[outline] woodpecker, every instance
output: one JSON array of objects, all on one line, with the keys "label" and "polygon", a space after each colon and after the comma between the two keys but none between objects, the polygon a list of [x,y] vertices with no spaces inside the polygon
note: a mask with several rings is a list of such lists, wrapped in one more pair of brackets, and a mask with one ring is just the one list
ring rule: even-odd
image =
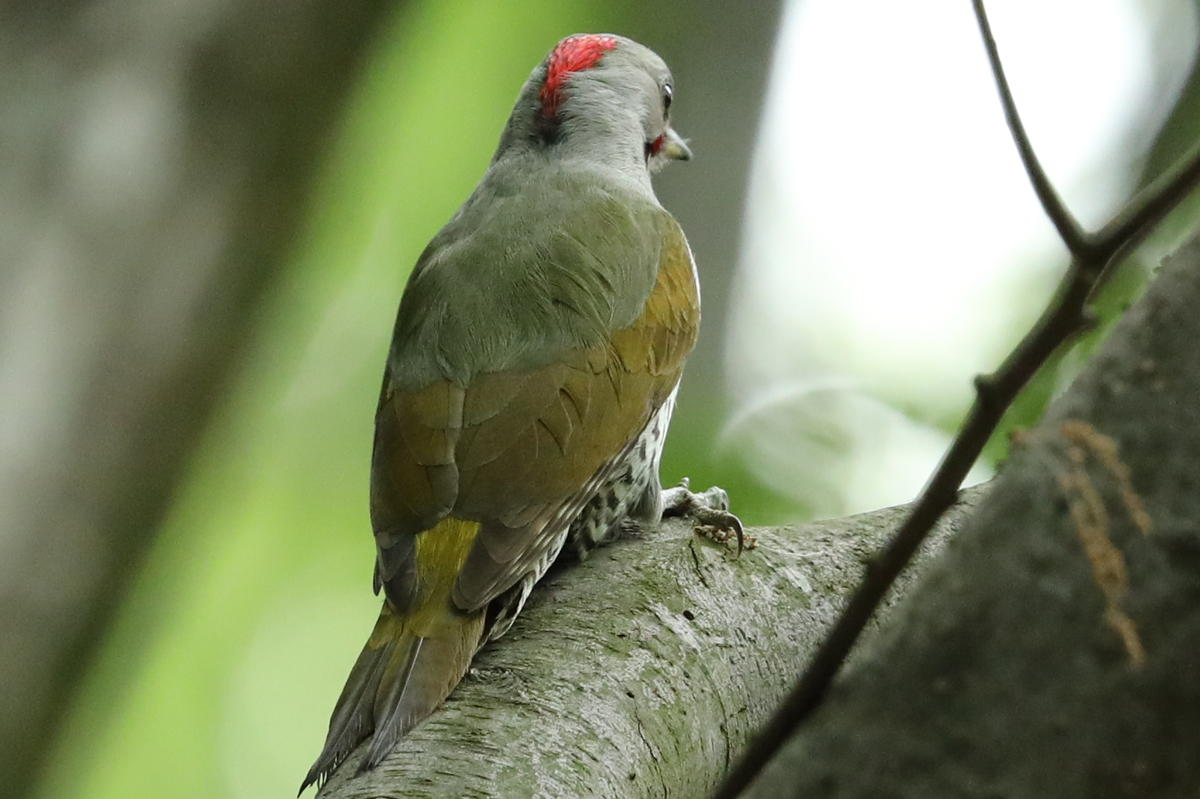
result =
[{"label": "woodpecker", "polygon": [[[385,594],[381,615],[338,700],[323,750],[300,788],[324,781],[362,741],[370,739],[359,772],[375,768],[409,730],[432,712],[463,678],[478,648],[508,631],[535,584],[565,547],[584,555],[626,521],[656,522],[665,511],[658,467],[685,360],[696,340],[700,318],[699,287],[692,254],[681,227],[654,195],[650,174],[668,161],[690,159],[690,148],[669,124],[674,82],[664,61],[646,47],[618,35],[578,34],[560,41],[524,84],[489,167],[477,188],[419,256],[401,300],[378,403],[370,482],[370,513],[377,548],[374,587]],[[710,507],[713,494],[693,495],[683,487],[666,492],[676,506]]]}]

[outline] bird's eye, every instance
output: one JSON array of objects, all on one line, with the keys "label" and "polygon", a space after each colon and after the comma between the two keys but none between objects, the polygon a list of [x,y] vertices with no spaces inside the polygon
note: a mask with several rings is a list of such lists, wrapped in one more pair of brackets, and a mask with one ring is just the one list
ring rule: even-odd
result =
[{"label": "bird's eye", "polygon": [[663,86],[662,92],[664,113],[669,111],[672,102],[673,94],[673,88],[671,84],[668,83]]}]

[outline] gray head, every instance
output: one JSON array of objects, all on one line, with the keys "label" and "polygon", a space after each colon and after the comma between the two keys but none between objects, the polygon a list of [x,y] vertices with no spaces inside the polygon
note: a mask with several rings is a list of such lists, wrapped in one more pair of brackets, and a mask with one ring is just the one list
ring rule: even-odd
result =
[{"label": "gray head", "polygon": [[523,88],[501,140],[496,161],[512,151],[525,152],[531,150],[559,158],[597,161],[623,171],[653,171],[670,160],[688,160],[692,154],[683,140],[670,126],[669,113],[674,89],[670,71],[657,53],[627,38],[608,34],[577,34],[563,39],[533,72]]}]

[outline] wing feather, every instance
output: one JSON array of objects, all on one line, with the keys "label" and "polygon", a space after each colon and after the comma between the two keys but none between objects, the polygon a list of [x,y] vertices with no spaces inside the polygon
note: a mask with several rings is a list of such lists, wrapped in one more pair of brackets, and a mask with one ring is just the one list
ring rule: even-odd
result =
[{"label": "wing feather", "polygon": [[566,351],[552,364],[531,369],[477,373],[462,387],[450,379],[437,380],[414,391],[397,391],[381,399],[373,476],[373,517],[380,546],[379,578],[392,598],[394,592],[402,603],[413,591],[415,549],[399,542],[429,528],[447,514],[481,522],[481,528],[453,589],[452,600],[464,611],[476,611],[531,574],[540,575],[561,546],[569,523],[609,476],[615,464],[677,385],[686,357],[694,344],[699,322],[699,295],[690,250],[677,224],[667,216],[655,281],[640,315],[632,323],[589,347]]}]

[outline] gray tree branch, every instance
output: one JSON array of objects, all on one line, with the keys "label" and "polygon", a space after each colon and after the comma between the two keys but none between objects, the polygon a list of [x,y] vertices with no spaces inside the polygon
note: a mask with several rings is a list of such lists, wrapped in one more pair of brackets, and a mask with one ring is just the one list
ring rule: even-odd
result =
[{"label": "gray tree branch", "polygon": [[752,797],[1056,797],[1194,797],[1200,776],[1200,487],[1200,242],[1198,237],[1166,261],[1161,274],[1038,428],[1018,437],[1012,458],[980,507],[873,646],[747,792]]},{"label": "gray tree branch", "polygon": [[[843,598],[860,579],[863,564],[904,516],[905,508],[894,508],[854,517],[793,528],[751,530],[759,543],[736,560],[723,548],[695,536],[688,525],[677,520],[600,550],[585,562],[557,569],[538,586],[516,625],[505,638],[480,653],[470,674],[438,712],[407,736],[378,770],[352,779],[362,752],[351,757],[318,795],[325,799],[489,797],[493,798],[702,796],[713,787],[750,734],[766,719],[832,621]],[[969,499],[952,510],[919,561],[944,543]]]},{"label": "gray tree branch", "polygon": [[[1010,462],[967,521],[961,504],[944,524],[964,527],[941,555],[945,525],[918,560],[919,585],[909,571],[898,593],[912,595],[867,644],[820,709],[751,788],[755,797],[1002,796],[1040,797],[1191,796],[1200,780],[1200,681],[1200,479],[1200,240],[1178,253],[1038,429],[1020,437]],[[440,711],[410,735],[377,771],[353,779],[356,756],[324,787],[322,799],[381,797],[615,797],[702,796],[708,793],[818,644],[866,561],[905,514],[902,508],[793,529],[752,531],[760,545],[736,561],[675,523],[601,551],[592,561],[556,572],[538,591],[509,637],[481,653],[475,670]]]},{"label": "gray tree branch", "polygon": [[0,795],[24,796],[77,680],[150,543],[177,477],[233,366],[257,302],[276,274],[293,240],[317,158],[365,46],[389,4],[376,0],[237,3],[229,0],[30,0],[0,5],[0,401]]}]

